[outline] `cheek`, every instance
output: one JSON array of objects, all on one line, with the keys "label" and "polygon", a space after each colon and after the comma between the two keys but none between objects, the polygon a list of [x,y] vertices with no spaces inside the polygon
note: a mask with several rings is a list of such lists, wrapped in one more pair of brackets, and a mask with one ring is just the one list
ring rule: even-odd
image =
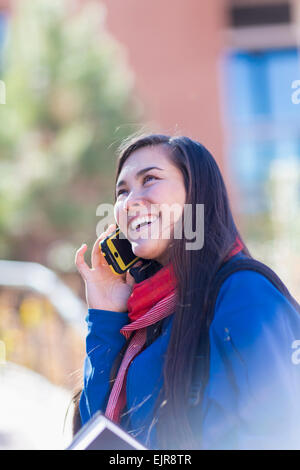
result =
[{"label": "cheek", "polygon": [[122,232],[126,235],[127,229],[127,225],[128,221],[127,216],[127,210],[126,212],[123,208],[123,204],[121,201],[120,203],[116,203],[114,207],[114,217],[117,224],[120,228]]},{"label": "cheek", "polygon": [[161,199],[163,199],[170,204],[175,203],[184,204],[186,197],[186,193],[185,188],[181,181],[175,179],[171,181],[170,181],[165,185],[161,185],[160,189]]},{"label": "cheek", "polygon": [[[170,198],[170,192],[171,188],[169,184],[159,184],[161,185],[156,185],[149,189],[149,191],[147,195],[149,199],[153,201],[158,204],[164,203],[168,203]],[[172,189],[172,190],[174,194],[174,189]]]},{"label": "cheek", "polygon": [[175,182],[174,183],[171,190],[170,188],[171,193],[176,201],[178,203],[182,205],[184,205],[184,204],[186,200],[186,190],[183,182],[179,181]]},{"label": "cheek", "polygon": [[160,201],[170,207],[170,208],[174,207],[176,213],[180,212],[181,213],[183,212],[184,206],[186,199],[186,195],[185,188],[183,187],[178,183],[173,183],[164,188],[164,191],[160,193]]},{"label": "cheek", "polygon": [[115,204],[114,209],[114,217],[117,222],[118,219],[118,215],[119,211],[118,206],[119,205]]},{"label": "cheek", "polygon": [[119,225],[120,220],[122,220],[122,212],[125,212],[123,211],[122,210],[121,205],[120,203],[116,203],[114,207],[114,216],[117,223]]},{"label": "cheek", "polygon": [[175,183],[175,181],[173,185],[172,183],[169,187],[165,197],[165,202],[168,206],[165,213],[167,220],[172,226],[178,222],[181,218],[184,211],[184,206],[186,199],[186,192],[184,187],[179,182]]}]

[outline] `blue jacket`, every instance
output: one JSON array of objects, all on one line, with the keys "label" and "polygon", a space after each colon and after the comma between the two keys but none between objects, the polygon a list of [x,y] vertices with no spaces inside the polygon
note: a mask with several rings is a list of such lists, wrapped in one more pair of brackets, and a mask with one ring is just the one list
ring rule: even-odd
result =
[{"label": "blue jacket", "polygon": [[[220,289],[215,307],[215,315],[210,327],[210,366],[209,377],[201,407],[203,419],[199,426],[193,423],[195,433],[202,432],[202,449],[300,449],[300,316],[287,299],[262,275],[254,271],[244,270],[230,275]],[[86,423],[97,410],[105,411],[108,398],[110,369],[125,341],[120,329],[129,322],[127,313],[89,309],[87,317],[88,331],[86,342],[86,356],[84,368],[84,386],[79,405],[82,424]],[[167,350],[173,319],[173,314],[164,320],[161,335],[135,358],[129,368],[127,378],[127,412],[121,422],[122,426],[148,448],[159,449],[153,417],[153,409],[162,383],[163,357]]]}]

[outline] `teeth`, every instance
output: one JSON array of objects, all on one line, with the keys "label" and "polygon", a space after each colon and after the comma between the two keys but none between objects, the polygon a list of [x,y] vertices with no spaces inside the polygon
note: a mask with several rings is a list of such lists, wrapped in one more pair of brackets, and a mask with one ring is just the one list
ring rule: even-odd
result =
[{"label": "teeth", "polygon": [[157,216],[142,216],[137,218],[130,224],[130,228],[133,230],[136,230],[137,227],[143,223],[147,222],[151,222],[151,223],[157,219],[159,217]]}]

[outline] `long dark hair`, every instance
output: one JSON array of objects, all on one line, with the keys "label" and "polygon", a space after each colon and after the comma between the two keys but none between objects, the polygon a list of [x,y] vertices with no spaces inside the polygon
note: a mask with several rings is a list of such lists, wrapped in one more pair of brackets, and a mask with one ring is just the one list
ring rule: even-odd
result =
[{"label": "long dark hair", "polygon": [[186,203],[192,206],[192,224],[196,219],[196,204],[204,204],[204,246],[198,250],[186,250],[185,246],[187,239],[183,238],[173,240],[170,246],[170,257],[178,283],[178,303],[174,316],[170,340],[165,358],[163,373],[163,387],[157,401],[155,410],[157,425],[158,446],[162,449],[188,449],[199,448],[199,444],[191,428],[188,409],[188,401],[196,353],[199,352],[199,342],[206,364],[203,374],[203,390],[208,377],[209,357],[209,326],[211,319],[207,318],[207,302],[211,283],[216,273],[232,249],[237,235],[244,246],[243,253],[251,257],[234,222],[226,189],[221,173],[215,160],[208,150],[201,144],[187,137],[153,134],[149,135],[136,135],[123,142],[119,150],[116,174],[116,182],[126,160],[134,151],[147,146],[161,146],[172,161],[182,171],[186,192]]}]

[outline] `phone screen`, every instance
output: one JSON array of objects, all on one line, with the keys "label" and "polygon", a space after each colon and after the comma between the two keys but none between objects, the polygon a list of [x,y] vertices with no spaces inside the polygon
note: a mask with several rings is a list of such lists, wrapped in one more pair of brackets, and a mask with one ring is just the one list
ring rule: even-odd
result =
[{"label": "phone screen", "polygon": [[132,249],[130,242],[126,239],[124,238],[120,239],[116,238],[112,240],[112,241],[117,250],[120,254],[123,260],[125,265],[129,264],[136,256],[133,252]]}]

